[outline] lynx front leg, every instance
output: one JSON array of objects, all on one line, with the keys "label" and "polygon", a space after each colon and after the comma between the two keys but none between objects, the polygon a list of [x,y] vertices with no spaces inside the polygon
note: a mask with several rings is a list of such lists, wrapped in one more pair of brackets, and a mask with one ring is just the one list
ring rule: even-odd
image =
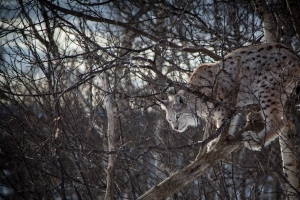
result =
[{"label": "lynx front leg", "polygon": [[242,134],[244,142],[244,146],[250,149],[257,151],[259,151],[262,147],[267,145],[275,139],[280,135],[283,127],[285,127],[285,123],[283,119],[283,111],[272,109],[271,114],[268,110],[264,112],[262,110],[263,115],[261,116],[262,120],[259,122],[264,124],[264,126],[263,130],[257,131],[258,126],[257,128],[254,124],[254,129],[250,129],[250,130],[245,132]]},{"label": "lynx front leg", "polygon": [[[214,119],[211,121],[214,121],[214,125],[218,130],[222,124],[223,124],[225,119],[224,116],[227,116],[227,114],[225,110],[226,109],[218,109],[214,114],[212,119]],[[219,136],[211,141],[207,144],[207,152],[210,152],[212,150],[219,140],[221,135],[219,135]],[[210,125],[212,125],[211,123]]]}]

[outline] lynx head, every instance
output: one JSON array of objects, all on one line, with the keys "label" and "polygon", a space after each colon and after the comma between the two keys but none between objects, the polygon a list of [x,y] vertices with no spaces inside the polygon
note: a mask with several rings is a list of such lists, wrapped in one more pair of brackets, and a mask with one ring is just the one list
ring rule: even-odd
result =
[{"label": "lynx head", "polygon": [[188,127],[189,126],[197,126],[199,122],[198,121],[195,109],[193,109],[188,100],[187,97],[181,96],[177,93],[172,100],[166,100],[160,101],[160,104],[162,108],[166,111],[166,118],[174,130],[178,131],[179,132],[184,132]]}]

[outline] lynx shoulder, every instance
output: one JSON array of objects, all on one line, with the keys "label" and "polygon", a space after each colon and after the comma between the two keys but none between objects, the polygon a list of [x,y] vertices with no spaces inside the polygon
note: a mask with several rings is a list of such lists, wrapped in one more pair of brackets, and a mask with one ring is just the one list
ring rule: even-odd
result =
[{"label": "lynx shoulder", "polygon": [[[284,45],[267,43],[265,44],[251,46],[238,49],[227,55],[220,61],[213,63],[201,65],[194,71],[189,80],[187,85],[189,89],[195,92],[191,93],[184,90],[179,91],[172,100],[163,101],[162,107],[166,112],[166,116],[173,129],[182,132],[186,130],[188,126],[194,126],[201,125],[198,118],[206,119],[212,116],[216,127],[220,126],[225,118],[228,114],[229,110],[225,105],[232,105],[233,101],[235,107],[244,107],[250,105],[258,105],[261,109],[260,113],[265,122],[265,128],[261,132],[255,133],[250,131],[242,134],[246,141],[245,146],[255,150],[259,150],[263,146],[268,144],[280,135],[281,131],[286,131],[288,125],[284,117],[284,104],[293,90],[298,84],[300,72],[300,63],[299,59],[295,53]],[[218,106],[206,100],[200,96],[194,93],[198,92],[221,103]],[[235,120],[233,120],[228,134],[234,135]],[[237,90],[236,95],[232,95],[234,90]],[[238,115],[232,119],[238,119]],[[237,78],[239,80],[237,86]]]}]

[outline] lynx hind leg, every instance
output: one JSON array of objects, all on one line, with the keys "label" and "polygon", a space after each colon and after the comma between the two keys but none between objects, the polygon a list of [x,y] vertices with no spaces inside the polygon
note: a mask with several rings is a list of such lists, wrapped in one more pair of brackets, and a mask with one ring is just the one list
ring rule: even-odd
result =
[{"label": "lynx hind leg", "polygon": [[262,147],[261,140],[259,138],[257,133],[252,131],[247,131],[242,134],[244,143],[244,147],[248,148],[249,149],[256,151],[260,151]]},{"label": "lynx hind leg", "polygon": [[247,131],[242,134],[244,143],[244,146],[252,150],[259,151],[263,146],[267,146],[270,143],[280,135],[281,131],[285,126],[285,121],[283,117],[283,109],[280,102],[272,101],[268,101],[271,103],[263,105],[262,103],[262,112],[261,110],[264,126],[263,130],[256,132],[253,130]]}]

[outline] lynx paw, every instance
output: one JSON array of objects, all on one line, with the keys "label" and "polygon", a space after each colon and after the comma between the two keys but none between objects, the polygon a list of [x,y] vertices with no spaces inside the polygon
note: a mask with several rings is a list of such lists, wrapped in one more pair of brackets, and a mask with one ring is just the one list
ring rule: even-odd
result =
[{"label": "lynx paw", "polygon": [[248,147],[247,148],[252,150],[259,151],[261,148],[260,140],[258,136],[257,137],[257,133],[251,131],[247,131],[242,134],[243,137],[244,147]]}]

